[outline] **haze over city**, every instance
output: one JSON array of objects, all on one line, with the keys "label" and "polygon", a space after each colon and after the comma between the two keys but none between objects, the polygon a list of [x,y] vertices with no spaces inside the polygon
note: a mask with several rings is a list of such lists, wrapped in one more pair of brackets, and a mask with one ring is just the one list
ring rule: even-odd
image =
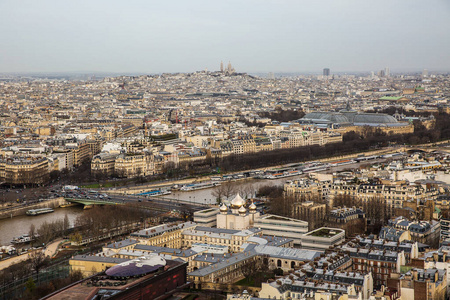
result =
[{"label": "haze over city", "polygon": [[434,71],[450,71],[448,52],[450,45],[450,3],[443,0],[419,1],[349,1],[252,1],[130,1],[14,1],[0,1],[0,25],[3,29],[0,41],[0,72],[108,72],[129,73],[190,72],[203,69],[218,70],[220,61],[231,61],[238,72],[321,72],[322,68],[329,67],[334,72],[367,72],[379,70],[387,66],[394,72],[427,70]]},{"label": "haze over city", "polygon": [[65,299],[274,300],[450,300],[450,35],[450,0],[339,0],[152,1],[136,0],[18,1],[0,0],[0,265],[0,299],[55,300]]}]

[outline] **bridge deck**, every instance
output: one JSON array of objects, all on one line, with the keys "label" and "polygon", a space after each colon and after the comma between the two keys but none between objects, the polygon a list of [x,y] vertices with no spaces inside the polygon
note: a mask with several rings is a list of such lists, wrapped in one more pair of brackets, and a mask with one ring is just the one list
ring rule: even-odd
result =
[{"label": "bridge deck", "polygon": [[73,198],[63,198],[67,201],[73,203],[79,203],[85,205],[96,205],[94,204],[101,205],[114,205],[123,204],[121,203],[116,201],[100,200],[87,199]]}]

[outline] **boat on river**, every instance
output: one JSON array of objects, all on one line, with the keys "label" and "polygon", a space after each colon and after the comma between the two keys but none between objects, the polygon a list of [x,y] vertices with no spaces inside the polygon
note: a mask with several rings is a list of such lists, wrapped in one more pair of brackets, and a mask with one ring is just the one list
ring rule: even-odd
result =
[{"label": "boat on river", "polygon": [[181,190],[179,191],[192,191],[202,189],[212,188],[221,184],[216,182],[215,183],[209,182],[206,183],[190,184],[185,185],[179,189]]},{"label": "boat on river", "polygon": [[153,190],[137,194],[137,195],[146,196],[158,196],[167,195],[171,194],[171,192],[166,190],[159,189],[157,190]]},{"label": "boat on river", "polygon": [[14,237],[11,241],[12,244],[21,244],[28,243],[36,239],[38,237],[37,233],[32,239],[29,234],[24,234],[18,237]]},{"label": "boat on river", "polygon": [[35,216],[48,213],[54,212],[54,209],[50,208],[41,208],[37,209],[31,209],[26,212],[27,215],[31,216]]}]

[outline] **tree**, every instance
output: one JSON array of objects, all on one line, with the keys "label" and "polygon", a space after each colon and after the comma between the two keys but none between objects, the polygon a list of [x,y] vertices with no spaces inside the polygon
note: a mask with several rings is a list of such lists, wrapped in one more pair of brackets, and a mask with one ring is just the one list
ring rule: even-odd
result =
[{"label": "tree", "polygon": [[64,217],[63,226],[64,234],[63,232],[64,236],[65,236],[70,226],[69,219],[67,213],[66,213]]},{"label": "tree", "polygon": [[30,265],[27,261],[23,261],[12,265],[8,268],[6,273],[10,276],[11,281],[14,281],[19,279],[24,278],[30,273]]},{"label": "tree", "polygon": [[258,190],[256,194],[257,197],[262,197],[273,198],[282,196],[283,192],[283,187],[279,186],[271,185],[264,185],[266,186],[261,186]]},{"label": "tree", "polygon": [[29,231],[29,235],[31,242],[31,246],[32,246],[35,239],[36,235],[35,225],[33,224],[31,224],[30,227]]},{"label": "tree", "polygon": [[236,187],[231,181],[227,181],[218,186],[213,190],[212,194],[215,198],[216,196],[216,200],[219,204],[225,197],[228,201],[229,198],[237,193]]},{"label": "tree", "polygon": [[49,261],[49,257],[46,257],[43,252],[43,251],[40,250],[36,250],[30,254],[30,265],[35,272],[36,270],[38,283],[39,283],[39,273],[41,269],[48,265]]},{"label": "tree", "polygon": [[27,298],[31,298],[34,293],[35,289],[36,289],[36,285],[32,277],[29,277],[29,278],[25,285],[26,289]]},{"label": "tree", "polygon": [[239,187],[239,192],[245,200],[246,199],[251,198],[253,197],[255,193],[255,189],[253,185],[248,185],[248,184],[246,185],[242,185],[240,189]]},{"label": "tree", "polygon": [[75,270],[71,271],[71,272],[69,276],[71,282],[75,282],[80,280],[83,279],[83,274],[81,270]]},{"label": "tree", "polygon": [[82,241],[82,237],[81,233],[77,232],[74,233],[69,236],[69,240],[73,243],[79,245]]},{"label": "tree", "polygon": [[246,261],[240,268],[243,276],[249,281],[252,279],[257,271],[255,267],[256,260],[252,259]]},{"label": "tree", "polygon": [[293,207],[294,203],[299,202],[294,198],[296,197],[292,196],[280,195],[282,196],[270,197],[269,199],[270,213],[286,217],[294,217],[294,211]]},{"label": "tree", "polygon": [[354,197],[348,194],[339,194],[335,196],[333,200],[333,206],[336,207],[346,207],[350,208],[354,206],[358,206],[360,205],[360,201]]},{"label": "tree", "polygon": [[219,185],[221,186],[216,186],[213,190],[211,194],[216,198],[216,203],[219,204],[221,203],[223,198],[224,192],[224,190],[223,185]]},{"label": "tree", "polygon": [[366,213],[367,218],[370,222],[371,227],[374,233],[379,231],[379,230],[391,216],[390,208],[388,204],[384,198],[380,196],[376,196],[363,203],[364,209]]},{"label": "tree", "polygon": [[228,181],[222,185],[224,185],[224,196],[225,196],[228,201],[230,197],[234,196],[237,192],[236,186],[230,181]]},{"label": "tree", "polygon": [[47,244],[49,242],[53,239],[54,233],[52,226],[46,220],[39,228],[37,231],[39,235],[39,239],[43,244]]}]

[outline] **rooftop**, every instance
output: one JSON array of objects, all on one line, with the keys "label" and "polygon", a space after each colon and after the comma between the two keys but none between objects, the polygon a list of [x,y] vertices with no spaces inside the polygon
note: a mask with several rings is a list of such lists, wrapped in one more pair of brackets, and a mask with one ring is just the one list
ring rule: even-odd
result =
[{"label": "rooftop", "polygon": [[334,228],[325,228],[323,227],[310,232],[304,235],[318,237],[329,238],[334,236],[340,233],[345,232],[343,230]]}]

